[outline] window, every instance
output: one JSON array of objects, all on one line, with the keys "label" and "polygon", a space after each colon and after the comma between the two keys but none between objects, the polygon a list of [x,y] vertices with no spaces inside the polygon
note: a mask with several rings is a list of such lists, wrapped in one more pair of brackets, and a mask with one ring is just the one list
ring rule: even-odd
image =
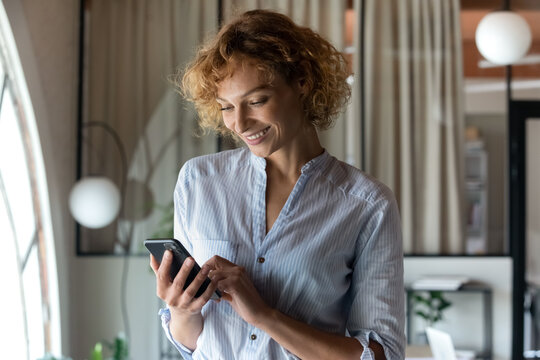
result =
[{"label": "window", "polygon": [[0,263],[0,279],[2,286],[2,305],[0,309],[0,339],[9,339],[9,345],[2,348],[3,358],[16,359],[36,359],[51,351],[58,351],[58,300],[50,221],[42,157],[28,94],[4,8],[0,5],[0,240],[2,256]]}]

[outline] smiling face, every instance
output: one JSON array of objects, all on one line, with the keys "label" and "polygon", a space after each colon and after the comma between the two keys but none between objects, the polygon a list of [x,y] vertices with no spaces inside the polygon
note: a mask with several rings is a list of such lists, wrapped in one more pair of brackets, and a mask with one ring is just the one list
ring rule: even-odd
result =
[{"label": "smiling face", "polygon": [[220,105],[225,126],[241,138],[255,155],[266,158],[275,153],[291,151],[302,147],[302,143],[309,141],[309,135],[313,130],[313,126],[308,123],[303,115],[301,99],[301,88],[297,81],[289,85],[282,76],[276,74],[271,84],[264,80],[254,62],[247,61],[235,61],[232,65],[232,75],[218,83],[217,100]]}]

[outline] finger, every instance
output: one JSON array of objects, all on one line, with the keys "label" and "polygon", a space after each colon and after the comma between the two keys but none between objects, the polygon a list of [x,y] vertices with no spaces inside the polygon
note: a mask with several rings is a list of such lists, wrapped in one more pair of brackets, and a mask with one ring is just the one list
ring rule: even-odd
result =
[{"label": "finger", "polygon": [[171,251],[170,250],[166,250],[164,254],[160,265],[159,266],[157,274],[158,279],[163,282],[167,282],[169,283],[171,282],[170,275],[170,269],[172,261],[173,255]]},{"label": "finger", "polygon": [[215,255],[206,262],[205,264],[209,265],[212,269],[221,269],[231,267],[236,265],[228,260],[217,255]]},{"label": "finger", "polygon": [[173,282],[174,286],[182,292],[183,292],[184,286],[189,275],[191,271],[195,264],[195,262],[193,258],[189,257],[187,258],[186,258],[181,267]]},{"label": "finger", "polygon": [[232,281],[237,283],[241,281],[246,280],[245,273],[245,269],[242,267],[234,265],[236,266],[224,269],[212,270],[209,276],[211,280],[218,282],[224,279],[229,279]]},{"label": "finger", "polygon": [[234,273],[234,272],[230,270],[211,270],[209,274],[209,278],[213,281],[217,283],[222,280],[235,274]]},{"label": "finger", "polygon": [[221,293],[222,295],[221,299],[225,300],[226,301],[230,302],[232,301],[232,297],[229,293],[222,291]]},{"label": "finger", "polygon": [[192,301],[199,289],[203,283],[207,278],[210,270],[209,266],[205,264],[191,283],[185,290],[184,293],[184,297],[185,295],[187,301]]},{"label": "finger", "polygon": [[237,279],[234,279],[228,276],[227,276],[222,279],[216,281],[217,284],[217,288],[223,293],[227,293],[230,295],[236,293],[239,285]]},{"label": "finger", "polygon": [[159,264],[155,258],[151,253],[150,256],[150,265],[155,275],[157,275],[158,267],[159,269]]},{"label": "finger", "polygon": [[[212,281],[210,284],[201,296],[194,302],[194,306],[201,308],[211,299],[214,293],[217,288],[217,283]],[[215,300],[219,302],[219,299]]]},{"label": "finger", "polygon": [[236,266],[225,270],[213,270],[209,276],[212,281],[217,283],[219,291],[225,291],[231,293],[235,293],[237,289],[247,286],[246,285],[249,281],[244,275],[244,268]]}]

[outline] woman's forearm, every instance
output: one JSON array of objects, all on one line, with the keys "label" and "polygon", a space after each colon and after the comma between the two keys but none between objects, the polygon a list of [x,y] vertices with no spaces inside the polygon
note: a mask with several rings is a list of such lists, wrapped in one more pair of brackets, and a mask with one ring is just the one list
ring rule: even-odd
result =
[{"label": "woman's forearm", "polygon": [[196,346],[197,340],[203,329],[203,318],[201,314],[187,315],[182,313],[174,312],[171,308],[171,319],[169,325],[172,337],[177,341],[191,350],[195,350]]},{"label": "woman's forearm", "polygon": [[[264,331],[282,346],[297,356],[303,359],[359,359],[364,349],[358,340],[354,338],[324,332],[299,321],[295,320],[284,314],[276,310],[272,310],[267,316],[261,318],[261,322],[255,325]],[[369,347],[373,350],[376,360],[385,359],[384,353],[382,347],[376,342],[370,341]]]}]

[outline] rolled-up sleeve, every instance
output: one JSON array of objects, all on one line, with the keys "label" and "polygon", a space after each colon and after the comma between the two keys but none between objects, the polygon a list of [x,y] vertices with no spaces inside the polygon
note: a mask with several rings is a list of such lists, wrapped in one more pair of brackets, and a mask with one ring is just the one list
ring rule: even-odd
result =
[{"label": "rolled-up sleeve", "polygon": [[167,338],[180,353],[185,360],[189,360],[193,359],[193,351],[192,351],[180,343],[175,340],[172,335],[169,326],[171,317],[170,312],[168,308],[164,308],[159,310],[159,314],[161,317],[161,324]]},{"label": "rolled-up sleeve", "polygon": [[368,347],[369,341],[373,340],[381,344],[387,359],[404,359],[405,338],[404,329],[405,316],[404,311],[403,259],[400,217],[396,202],[392,193],[388,189],[385,195],[374,200],[366,207],[367,217],[358,239],[352,279],[352,305],[347,325],[349,334],[359,340],[365,349],[361,360],[375,359],[373,353]]}]

